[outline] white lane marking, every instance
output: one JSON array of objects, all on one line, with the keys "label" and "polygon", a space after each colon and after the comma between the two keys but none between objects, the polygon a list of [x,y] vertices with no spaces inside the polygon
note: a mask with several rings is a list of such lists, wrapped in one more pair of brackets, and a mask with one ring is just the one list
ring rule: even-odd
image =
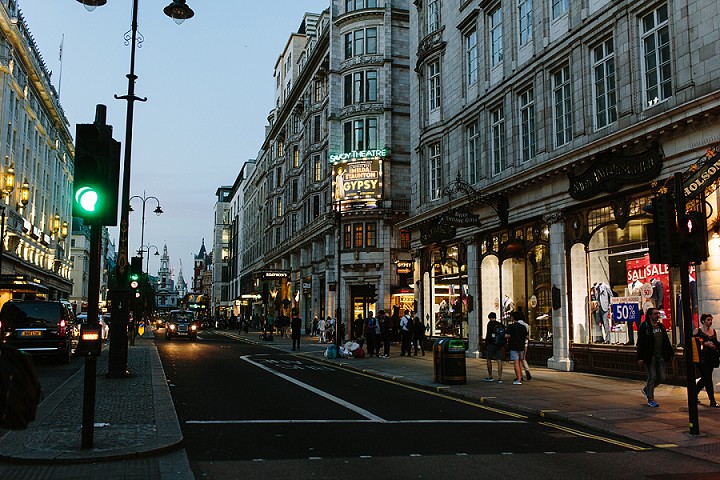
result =
[{"label": "white lane marking", "polygon": [[446,424],[450,423],[459,424],[524,424],[528,422],[518,420],[450,420],[442,419],[432,420],[428,419],[416,420],[388,420],[382,419],[378,420],[370,419],[366,420],[302,419],[256,419],[254,420],[188,420],[183,423],[190,424],[278,424],[284,423],[289,424],[322,424],[363,423],[403,424]]},{"label": "white lane marking", "polygon": [[250,359],[249,356],[242,356],[240,358],[262,369],[296,385],[302,388],[304,388],[320,396],[353,411],[366,418],[378,422],[385,422],[384,419],[362,408],[335,396],[302,382],[287,375],[283,374]]}]

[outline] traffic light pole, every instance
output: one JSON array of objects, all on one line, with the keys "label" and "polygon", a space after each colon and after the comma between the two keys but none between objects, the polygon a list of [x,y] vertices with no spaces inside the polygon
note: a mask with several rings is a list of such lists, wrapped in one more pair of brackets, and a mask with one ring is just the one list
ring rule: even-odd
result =
[{"label": "traffic light pole", "polygon": [[[94,425],[96,394],[96,383],[97,357],[89,354],[85,359],[82,426],[81,448],[86,449],[93,448],[94,438]],[[87,319],[88,325],[98,326],[100,283],[101,249],[101,225],[90,225],[91,234],[88,297],[88,310]]]},{"label": "traffic light pole", "polygon": [[[695,366],[692,359],[693,325],[689,279],[689,262],[684,259],[684,252],[678,252],[681,258],[679,265],[679,270],[681,289],[684,341],[684,353],[686,364],[686,374],[689,421],[689,434],[694,435],[699,435],[699,422],[695,376]],[[674,179],[675,198],[678,222],[682,222],[685,216],[686,206],[682,174],[676,172]]]},{"label": "traffic light pole", "polygon": [[130,72],[127,76],[128,80],[128,88],[127,95],[114,97],[127,101],[123,171],[122,193],[120,198],[121,206],[121,214],[116,275],[116,286],[109,292],[112,304],[111,311],[111,325],[110,348],[108,363],[108,377],[125,377],[129,375],[127,367],[128,361],[128,350],[127,327],[129,319],[129,296],[128,282],[129,260],[128,250],[129,208],[131,171],[132,136],[134,115],[134,102],[148,100],[135,96],[135,63],[137,36],[138,0],[133,0],[130,47],[131,49]]}]

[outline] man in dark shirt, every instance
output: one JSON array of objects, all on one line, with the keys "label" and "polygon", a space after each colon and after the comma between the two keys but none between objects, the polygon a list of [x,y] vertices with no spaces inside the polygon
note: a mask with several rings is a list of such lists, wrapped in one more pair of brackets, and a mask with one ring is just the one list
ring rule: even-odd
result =
[{"label": "man in dark shirt", "polygon": [[647,374],[646,386],[640,390],[647,399],[647,404],[652,407],[660,406],[654,399],[654,389],[665,380],[665,362],[670,360],[674,353],[664,326],[660,321],[660,311],[655,308],[648,308],[645,316],[645,320],[640,326],[638,330],[637,355],[637,363],[646,368]]},{"label": "man in dark shirt", "polygon": [[493,360],[497,360],[498,370],[498,383],[502,383],[503,367],[503,359],[506,340],[503,332],[503,338],[496,338],[496,327],[501,326],[501,322],[497,321],[497,317],[495,312],[489,312],[488,317],[489,321],[486,328],[485,340],[487,353],[486,354],[486,361],[488,376],[484,378],[484,382],[493,382],[492,365]]},{"label": "man in dark shirt", "polygon": [[522,361],[524,357],[525,343],[528,333],[528,332],[525,326],[518,322],[518,316],[517,312],[511,312],[510,316],[513,321],[508,327],[506,331],[506,337],[510,340],[508,341],[510,352],[510,359],[513,363],[516,378],[513,382],[514,385],[522,385]]}]

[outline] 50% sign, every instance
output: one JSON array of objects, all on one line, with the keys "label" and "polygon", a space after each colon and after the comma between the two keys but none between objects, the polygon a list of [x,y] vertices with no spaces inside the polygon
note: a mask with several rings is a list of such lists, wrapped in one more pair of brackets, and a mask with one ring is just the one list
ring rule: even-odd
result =
[{"label": "50% sign", "polygon": [[642,299],[640,296],[627,296],[625,297],[611,297],[611,303],[612,317],[615,322],[638,322],[640,319],[640,306]]}]

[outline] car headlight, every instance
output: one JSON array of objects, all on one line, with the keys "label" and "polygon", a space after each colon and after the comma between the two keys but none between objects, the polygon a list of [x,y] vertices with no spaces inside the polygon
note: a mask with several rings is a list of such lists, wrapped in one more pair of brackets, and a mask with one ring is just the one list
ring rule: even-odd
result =
[{"label": "car headlight", "polygon": [[195,324],[191,325],[190,329],[194,331],[197,329],[197,325],[193,325]]},{"label": "car headlight", "polygon": [[173,330],[177,329],[175,328],[177,327],[173,324],[174,325],[170,325],[170,329]]}]

